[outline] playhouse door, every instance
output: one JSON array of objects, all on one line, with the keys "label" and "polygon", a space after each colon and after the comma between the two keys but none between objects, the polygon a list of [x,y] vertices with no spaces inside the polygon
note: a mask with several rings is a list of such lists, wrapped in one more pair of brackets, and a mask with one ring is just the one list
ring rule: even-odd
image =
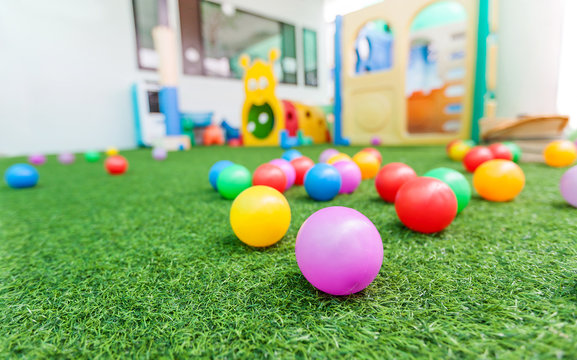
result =
[{"label": "playhouse door", "polygon": [[463,126],[451,134],[435,133],[417,133],[409,130],[406,91],[406,74],[411,48],[410,27],[417,14],[428,5],[440,2],[433,0],[391,0],[382,2],[356,12],[344,16],[342,24],[342,66],[341,70],[342,82],[342,133],[354,144],[365,144],[377,141],[384,144],[419,143],[439,143],[458,136],[466,137],[469,131],[474,69],[474,52],[476,42],[477,10],[478,0],[442,0],[460,3],[467,13],[468,22],[467,27],[468,51],[472,50],[467,58],[468,66],[464,81],[465,94],[462,101],[462,114],[468,118],[460,120]]}]

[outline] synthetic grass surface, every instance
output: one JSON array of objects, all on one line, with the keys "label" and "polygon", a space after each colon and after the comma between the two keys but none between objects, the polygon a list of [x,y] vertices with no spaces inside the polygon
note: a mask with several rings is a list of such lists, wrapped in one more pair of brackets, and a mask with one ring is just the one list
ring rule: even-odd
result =
[{"label": "synthetic grass surface", "polygon": [[[40,169],[40,182],[37,188],[16,191],[0,185],[0,357],[111,358],[184,358],[194,356],[226,358],[334,358],[338,356],[352,358],[577,358],[577,211],[564,203],[558,192],[558,182],[564,170],[533,164],[522,165],[527,177],[526,189],[511,203],[490,203],[475,197],[448,229],[437,235],[420,235],[404,228],[397,219],[393,206],[379,200],[372,181],[364,181],[358,191],[323,204],[310,200],[301,186],[285,193],[293,211],[290,232],[277,245],[264,249],[249,248],[233,236],[228,217],[231,202],[221,198],[208,184],[208,169],[217,160],[228,159],[254,169],[260,164],[282,155],[282,149],[230,148],[196,148],[189,152],[171,153],[166,162],[155,162],[145,150],[123,153],[131,163],[128,174],[117,177],[106,175],[101,162],[91,165],[79,157],[73,166],[59,165],[53,156]],[[349,297],[332,297],[315,290],[300,273],[294,255],[294,241],[301,223],[315,211],[334,204],[355,208],[371,219],[380,231],[384,248],[384,263],[377,279],[363,292]],[[443,148],[381,148],[384,162],[403,161],[422,174],[433,167],[446,166],[461,169],[461,165],[447,160]],[[316,160],[324,147],[301,148],[303,153]],[[23,159],[2,159],[0,165],[1,172],[11,164]],[[352,155],[358,148],[342,149]]]}]

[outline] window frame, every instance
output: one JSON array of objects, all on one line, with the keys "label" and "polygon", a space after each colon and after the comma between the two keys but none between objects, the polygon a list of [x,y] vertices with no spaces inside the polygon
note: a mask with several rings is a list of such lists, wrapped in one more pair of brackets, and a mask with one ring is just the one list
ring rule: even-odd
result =
[{"label": "window frame", "polygon": [[[319,69],[319,60],[318,37],[318,31],[307,27],[302,27],[302,59],[303,59],[302,63],[303,81],[305,86],[318,88],[320,86]],[[316,84],[311,84],[307,82],[306,56],[307,51],[306,44],[306,35],[307,31],[314,34],[315,44],[314,48],[315,54],[315,72]]]}]

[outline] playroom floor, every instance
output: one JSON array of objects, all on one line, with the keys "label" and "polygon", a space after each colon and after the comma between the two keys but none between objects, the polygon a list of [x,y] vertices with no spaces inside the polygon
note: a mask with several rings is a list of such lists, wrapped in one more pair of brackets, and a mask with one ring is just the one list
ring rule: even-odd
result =
[{"label": "playroom floor", "polygon": [[[262,250],[247,247],[233,236],[228,217],[231,201],[223,200],[208,184],[208,169],[217,160],[228,159],[252,169],[282,154],[282,149],[230,148],[196,148],[189,152],[171,153],[166,162],[155,162],[147,150],[123,152],[131,164],[127,175],[115,177],[105,174],[102,163],[87,163],[79,157],[73,166],[59,165],[53,156],[40,169],[40,182],[37,188],[16,191],[0,185],[0,357],[115,358],[144,358],[205,356],[229,358],[296,357],[333,358],[337,356],[385,358],[423,357],[438,358],[488,357],[509,358],[577,358],[577,210],[565,204],[558,192],[558,182],[564,170],[537,164],[522,164],[527,177],[526,189],[511,203],[490,203],[475,197],[449,228],[437,235],[420,235],[404,228],[397,219],[393,205],[383,203],[375,193],[373,181],[364,181],[357,192],[323,204],[308,199],[303,188],[292,188],[285,194],[292,208],[292,222],[288,234],[276,245]],[[332,297],[315,290],[301,274],[295,260],[294,243],[300,224],[315,211],[330,205],[350,206],[364,213],[380,230],[384,247],[384,263],[377,279],[364,292],[348,297]],[[421,174],[435,166],[462,168],[446,158],[443,147],[425,148],[381,148],[384,162],[404,161]],[[324,147],[301,148],[302,153],[316,160]],[[0,159],[2,169],[24,159]],[[341,148],[351,156],[360,148]]]}]

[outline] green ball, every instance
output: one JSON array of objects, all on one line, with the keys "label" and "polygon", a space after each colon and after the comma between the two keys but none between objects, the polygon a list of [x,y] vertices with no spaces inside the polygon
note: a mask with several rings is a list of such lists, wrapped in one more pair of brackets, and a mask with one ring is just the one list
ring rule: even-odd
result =
[{"label": "green ball", "polygon": [[522,151],[520,147],[516,144],[512,142],[503,142],[502,144],[508,147],[511,152],[513,156],[513,158],[512,160],[516,163],[518,163],[521,157],[522,153]]},{"label": "green ball", "polygon": [[98,152],[93,151],[89,152],[86,152],[84,155],[86,161],[89,162],[95,162],[99,161],[100,157],[100,153]]},{"label": "green ball", "polygon": [[226,199],[233,200],[244,190],[252,186],[252,176],[249,170],[243,166],[235,164],[236,165],[231,165],[222,170],[219,175],[217,181],[217,188],[219,193]]},{"label": "green ball", "polygon": [[477,145],[477,143],[473,140],[465,140],[464,143],[465,143],[471,147],[471,148]]},{"label": "green ball", "polygon": [[440,167],[429,171],[423,176],[435,178],[444,182],[452,189],[456,197],[458,206],[457,213],[460,213],[469,203],[471,199],[471,187],[465,176],[458,171],[452,169]]}]

